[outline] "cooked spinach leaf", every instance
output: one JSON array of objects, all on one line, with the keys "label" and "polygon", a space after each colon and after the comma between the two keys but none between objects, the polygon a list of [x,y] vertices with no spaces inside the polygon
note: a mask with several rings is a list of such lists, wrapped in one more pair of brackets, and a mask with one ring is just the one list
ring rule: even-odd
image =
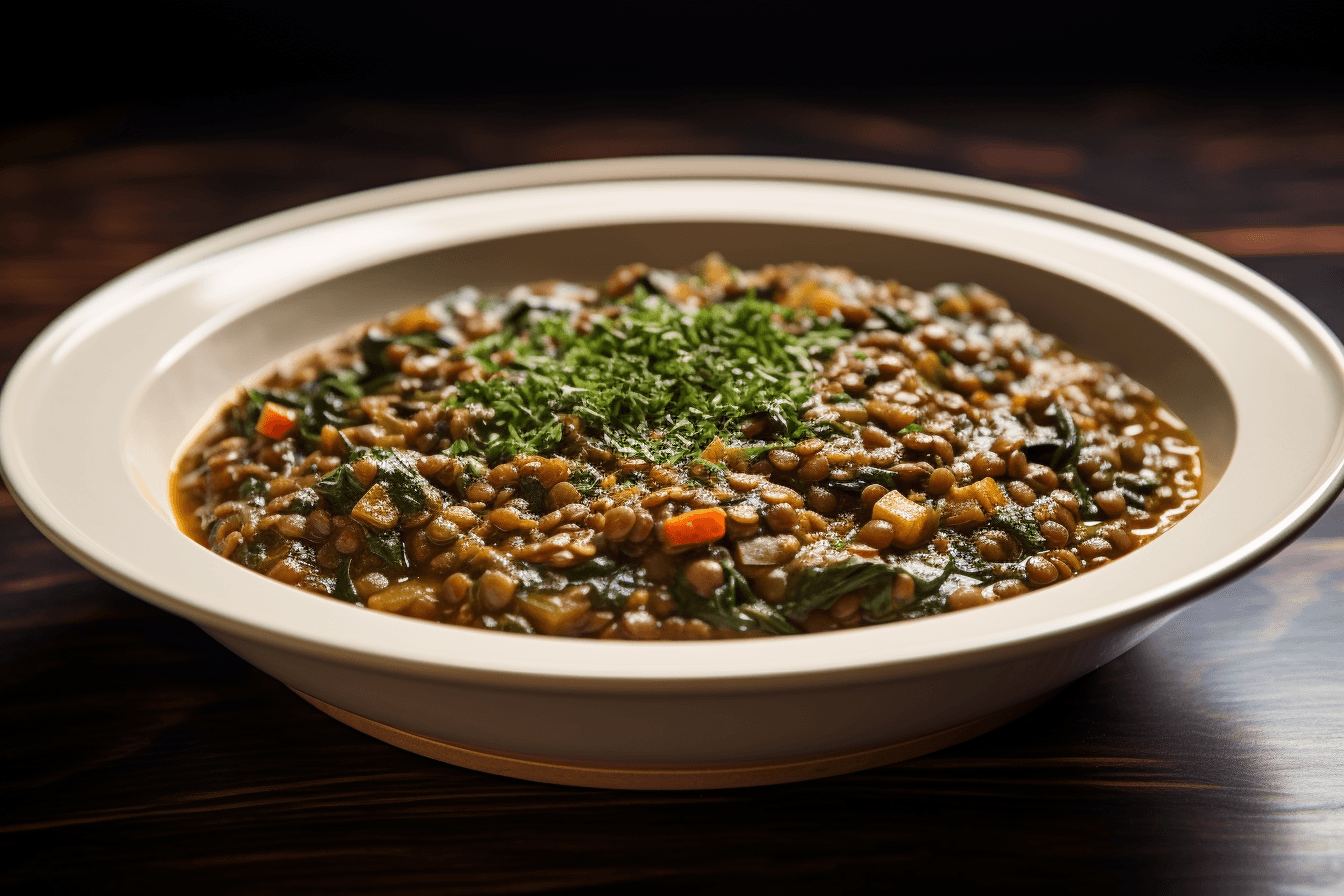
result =
[{"label": "cooked spinach leaf", "polygon": [[904,334],[912,331],[917,325],[917,321],[907,313],[893,306],[873,305],[869,308],[888,328]]},{"label": "cooked spinach leaf", "polygon": [[991,523],[1009,534],[1027,551],[1034,552],[1044,549],[1047,544],[1031,511],[1013,502],[1009,502],[993,515]]},{"label": "cooked spinach leaf", "polygon": [[1056,471],[1062,483],[1075,494],[1079,503],[1079,512],[1082,519],[1093,520],[1103,518],[1077,467],[1082,447],[1082,438],[1070,413],[1063,404],[1056,402],[1047,411],[1047,416],[1053,416],[1058,442],[1050,458],[1050,464]]},{"label": "cooked spinach leaf", "polygon": [[390,566],[401,568],[409,567],[404,544],[397,530],[380,530],[367,526],[363,526],[369,550]]},{"label": "cooked spinach leaf", "polygon": [[316,490],[309,488],[305,488],[292,493],[284,512],[290,514],[307,514],[316,509],[320,500],[320,496]]},{"label": "cooked spinach leaf", "polygon": [[348,557],[341,560],[338,568],[332,596],[349,603],[357,603],[359,600],[350,571],[352,560]]},{"label": "cooked spinach leaf", "polygon": [[1144,496],[1136,493],[1126,488],[1119,488],[1117,489],[1125,501],[1127,506],[1141,510],[1147,510],[1148,499]]},{"label": "cooked spinach leaf", "polygon": [[772,634],[783,635],[796,634],[800,633],[797,627],[784,616],[779,608],[761,599],[756,599],[750,603],[739,606],[738,612],[754,620],[760,629]]},{"label": "cooked spinach leaf", "polygon": [[242,480],[239,485],[237,494],[239,499],[246,501],[256,498],[263,500],[266,492],[266,483],[259,478],[250,476]]},{"label": "cooked spinach leaf", "polygon": [[498,630],[512,632],[522,634],[536,634],[535,630],[529,621],[524,617],[520,615],[511,613],[505,613],[498,618]]},{"label": "cooked spinach leaf", "polygon": [[914,582],[916,600],[914,604],[899,609],[894,605],[891,587],[870,590],[860,603],[862,608],[872,619],[883,620],[897,613],[906,614],[932,597],[936,597],[941,587],[956,570],[955,560],[949,556],[941,566],[921,558],[910,558],[900,566],[893,569],[893,580],[896,574],[904,573],[910,576]]},{"label": "cooked spinach leaf", "polygon": [[517,495],[525,500],[533,513],[541,515],[546,513],[547,509],[546,503],[547,491],[536,477],[530,476],[520,477],[516,490]]},{"label": "cooked spinach leaf", "polygon": [[572,584],[585,584],[589,586],[588,597],[593,609],[617,611],[624,607],[634,590],[649,586],[643,568],[629,564],[624,564],[614,558],[603,555],[564,571],[564,577]]},{"label": "cooked spinach leaf", "polygon": [[322,426],[331,425],[338,429],[356,425],[361,418],[357,403],[364,393],[359,383],[361,372],[353,369],[344,369],[327,373],[312,383],[305,386],[302,392],[305,399],[300,416],[300,435],[308,448],[315,448],[320,442]]},{"label": "cooked spinach leaf", "polygon": [[892,581],[896,573],[894,568],[885,564],[853,558],[830,566],[809,567],[792,576],[781,609],[784,614],[793,619],[801,619],[814,609],[827,608],[843,595],[857,591],[864,591],[864,602],[878,601],[883,593],[889,602]]},{"label": "cooked spinach leaf", "polygon": [[776,449],[787,450],[793,448],[795,444],[794,442],[783,441],[764,445],[748,447],[742,449],[746,460],[750,462],[756,460],[763,454]]},{"label": "cooked spinach leaf", "polygon": [[412,462],[396,450],[381,448],[365,448],[352,451],[349,459],[352,463],[366,457],[374,460],[378,470],[374,481],[383,483],[389,497],[400,512],[406,514],[419,512],[425,508],[428,490],[433,487],[416,469]]},{"label": "cooked spinach leaf", "polygon": [[1060,477],[1075,495],[1079,503],[1079,513],[1083,520],[1096,520],[1104,518],[1104,514],[1100,512],[1092,496],[1075,467],[1065,470]]},{"label": "cooked spinach leaf", "polygon": [[376,327],[370,329],[359,341],[358,350],[370,374],[384,374],[388,372],[399,372],[399,368],[391,364],[386,355],[386,349],[395,344],[407,344],[430,350],[445,347],[445,343],[436,332],[421,332],[405,335],[395,335]]},{"label": "cooked spinach leaf", "polygon": [[349,463],[342,465],[320,478],[314,488],[327,499],[336,514],[348,515],[367,489],[354,473]]},{"label": "cooked spinach leaf", "polygon": [[683,614],[697,618],[715,626],[741,632],[759,629],[776,634],[795,634],[799,631],[776,607],[755,597],[748,581],[730,561],[720,559],[724,574],[724,582],[708,597],[702,596],[686,582],[684,575],[679,573],[671,588],[672,594]]},{"label": "cooked spinach leaf", "polygon": [[1146,495],[1151,494],[1161,485],[1161,478],[1153,471],[1145,469],[1137,473],[1117,473],[1114,478],[1114,485],[1118,488],[1122,488],[1139,495]]},{"label": "cooked spinach leaf", "polygon": [[828,485],[833,489],[849,494],[857,495],[862,493],[869,485],[875,484],[880,485],[890,490],[897,488],[899,484],[895,475],[890,471],[875,467],[866,466],[857,468],[853,473],[853,478],[846,480],[832,480]]},{"label": "cooked spinach leaf", "polygon": [[577,467],[572,470],[569,481],[579,492],[583,497],[588,497],[600,490],[600,476],[593,470],[583,467]]},{"label": "cooked spinach leaf", "polygon": [[1076,424],[1067,408],[1061,402],[1055,402],[1047,412],[1047,416],[1053,416],[1055,427],[1060,441],[1050,461],[1050,466],[1058,472],[1076,467],[1082,447],[1082,441]]},{"label": "cooked spinach leaf", "polygon": [[243,543],[235,556],[239,556],[243,564],[254,570],[260,570],[271,558],[271,553],[277,546],[279,538],[272,530],[263,530],[252,539]]}]

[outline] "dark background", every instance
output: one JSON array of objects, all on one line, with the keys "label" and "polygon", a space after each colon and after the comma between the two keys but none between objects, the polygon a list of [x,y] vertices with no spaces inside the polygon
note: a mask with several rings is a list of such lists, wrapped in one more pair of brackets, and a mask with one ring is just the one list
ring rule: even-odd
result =
[{"label": "dark background", "polygon": [[245,124],[301,116],[304,106],[336,99],[392,101],[453,107],[499,106],[577,113],[597,107],[642,111],[683,107],[688,98],[788,98],[853,108],[886,109],[1066,102],[1114,89],[1149,89],[1199,100],[1234,97],[1272,103],[1282,97],[1334,101],[1344,81],[1328,3],[1298,3],[1269,16],[1267,9],[1197,14],[1194,4],[1127,4],[1123,7],[923,5],[882,12],[850,3],[644,3],[600,15],[562,3],[542,6],[393,3],[355,9],[313,4],[193,2],[67,9],[54,5],[7,11],[8,45],[0,63],[6,86],[3,116],[11,128],[101,112],[90,138],[110,142],[169,135],[230,133]]},{"label": "dark background", "polygon": [[[363,188],[466,170],[577,158],[692,152],[797,155],[911,165],[998,179],[1081,198],[1199,238],[1268,276],[1344,333],[1344,74],[1324,4],[1204,10],[1195,24],[1178,5],[980,9],[949,4],[877,17],[850,4],[644,4],[598,18],[566,7],[475,9],[423,4],[295,6],[238,2],[6,10],[0,79],[0,377],[53,316],[110,278],[183,243],[269,212]],[[815,782],[751,790],[678,793],[618,793],[546,786],[469,772],[396,750],[330,720],[187,624],[92,577],[42,538],[0,488],[0,890],[7,892],[645,892],[884,889],[1210,893],[1337,892],[1344,880],[1344,655],[1344,514],[1336,511],[1270,565],[1204,599],[1135,650],[1072,685],[1037,711],[984,737],[908,763]]]}]

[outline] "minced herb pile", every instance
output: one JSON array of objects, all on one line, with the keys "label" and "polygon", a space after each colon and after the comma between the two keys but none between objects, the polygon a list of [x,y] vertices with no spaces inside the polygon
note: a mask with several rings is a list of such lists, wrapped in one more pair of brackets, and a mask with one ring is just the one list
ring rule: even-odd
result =
[{"label": "minced herb pile", "polygon": [[[494,464],[521,454],[551,452],[563,438],[562,417],[569,416],[610,450],[659,463],[676,463],[696,454],[715,438],[739,438],[738,422],[753,415],[765,415],[782,437],[801,439],[814,433],[798,414],[811,395],[810,382],[824,359],[851,334],[837,322],[817,320],[810,312],[794,312],[751,296],[690,311],[640,289],[614,317],[596,317],[582,333],[564,316],[525,315],[489,343],[490,355],[478,346],[470,353],[487,360],[507,352],[515,357],[506,364],[489,363],[505,375],[461,384],[450,406],[476,405],[493,410],[493,417],[477,429],[485,458]],[[795,334],[777,325],[804,320],[806,325]]]}]

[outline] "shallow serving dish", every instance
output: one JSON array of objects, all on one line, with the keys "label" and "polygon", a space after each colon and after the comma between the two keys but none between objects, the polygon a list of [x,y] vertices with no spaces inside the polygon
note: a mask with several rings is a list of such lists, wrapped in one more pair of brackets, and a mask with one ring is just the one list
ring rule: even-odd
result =
[{"label": "shallow serving dish", "polygon": [[[566,163],[437,178],[344,197],[261,219],[180,248],[106,285],[51,324],[15,366],[0,400],[0,462],[16,500],[49,538],[107,580],[199,625],[232,650],[348,723],[407,748],[472,767],[541,780],[629,787],[706,787],[796,779],[865,767],[936,749],[999,724],[1135,645],[1191,599],[1270,555],[1321,513],[1344,484],[1344,355],[1330,333],[1282,291],[1234,262],[1172,233],[1071,200],[976,179],[882,166],[780,159],[689,157]],[[791,259],[835,263],[923,288],[948,280],[977,281],[1001,293],[1037,326],[1150,385],[1193,429],[1205,453],[1205,501],[1177,527],[1123,560],[1046,590],[971,611],[841,632],[729,642],[623,643],[511,635],[385,615],[292,589],[217,557],[176,530],[167,479],[175,454],[223,394],[288,353],[354,324],[467,284],[493,288],[548,277],[594,281],[628,260],[680,267],[711,249],[744,267]]]}]

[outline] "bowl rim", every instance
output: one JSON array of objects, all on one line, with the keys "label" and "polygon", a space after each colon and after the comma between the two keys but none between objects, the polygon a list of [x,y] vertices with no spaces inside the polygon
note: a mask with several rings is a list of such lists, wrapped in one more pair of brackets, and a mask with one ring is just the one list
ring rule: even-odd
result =
[{"label": "bowl rim", "polygon": [[[1344,458],[1337,449],[1318,486],[1287,516],[1217,564],[1205,566],[1162,591],[1083,614],[1068,615],[1035,630],[1009,628],[959,648],[928,655],[856,662],[844,657],[792,671],[773,664],[752,668],[762,642],[662,644],[571,642],[604,652],[620,669],[460,664],[399,656],[395,650],[335,646],[297,633],[264,629],[219,610],[193,604],[106,561],[64,517],[23,462],[23,444],[16,425],[16,395],[66,333],[101,309],[195,262],[309,226],[433,200],[498,193],[533,187],[682,179],[723,179],[851,186],[960,200],[1019,211],[1097,232],[1175,262],[1236,291],[1253,293],[1310,339],[1325,358],[1335,383],[1344,383],[1344,352],[1335,336],[1307,310],[1271,282],[1210,248],[1140,220],[1058,195],[961,175],[866,163],[741,156],[666,156],[551,163],[441,176],[349,194],[269,215],[194,241],[128,271],[74,304],[45,328],[16,362],[0,395],[0,473],[19,507],[50,540],[101,577],[212,631],[344,663],[433,678],[448,677],[539,688],[743,690],[910,675],[1011,658],[1078,641],[1115,627],[1159,616],[1241,574],[1282,547],[1320,516],[1344,487]],[[641,658],[681,650],[713,668],[678,671],[659,661],[640,669]],[[502,638],[500,634],[442,626],[445,638]],[[857,631],[810,634],[807,640],[853,638]],[[864,629],[866,633],[923,624],[918,622]],[[1343,423],[1334,444],[1344,440]]]}]

